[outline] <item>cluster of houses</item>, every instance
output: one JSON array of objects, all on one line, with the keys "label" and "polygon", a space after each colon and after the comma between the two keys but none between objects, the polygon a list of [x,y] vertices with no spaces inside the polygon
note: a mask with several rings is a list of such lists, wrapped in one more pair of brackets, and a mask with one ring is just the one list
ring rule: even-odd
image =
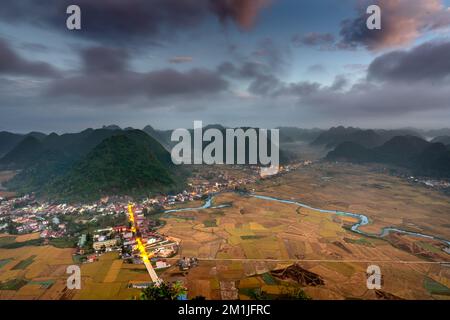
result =
[{"label": "cluster of houses", "polygon": [[202,194],[195,192],[196,191],[189,192],[185,190],[175,195],[162,195],[150,198],[145,199],[142,203],[142,205],[147,206],[157,206],[161,207],[172,206],[177,203],[181,203],[189,201],[199,200],[202,198]]},{"label": "cluster of houses", "polygon": [[40,202],[36,201],[33,195],[25,195],[27,196],[2,201],[0,204],[0,226],[4,221],[12,224],[15,233],[20,234],[40,232],[41,238],[59,238],[67,235],[67,225],[60,222],[58,216],[65,215],[80,214],[89,210],[89,212],[95,212],[101,215],[119,213],[117,205],[104,205],[102,208],[99,204],[91,205],[74,206],[65,204],[50,204],[46,202]]},{"label": "cluster of houses", "polygon": [[26,204],[34,200],[34,195],[31,195],[27,194],[27,195],[20,197],[16,197],[9,199],[1,197],[0,200],[0,216],[5,215],[10,212],[15,210],[16,208],[21,207]]},{"label": "cluster of houses", "polygon": [[426,186],[426,187],[440,189],[444,190],[446,189],[450,189],[450,182],[446,180],[429,179],[414,177],[415,176],[412,176],[408,177],[408,180],[412,182],[422,184]]},{"label": "cluster of houses", "polygon": [[[66,236],[66,224],[62,223],[48,210],[49,206],[46,204],[41,204],[35,201],[34,195],[24,195],[26,196],[10,199],[8,200],[4,199],[0,203],[0,226],[4,229],[6,229],[10,223],[13,228],[13,233],[22,234],[28,233],[41,232],[41,238],[56,238]],[[11,233],[11,228],[8,229]]]},{"label": "cluster of houses", "polygon": [[[142,260],[139,252],[137,239],[130,226],[114,226],[107,228],[99,229],[94,232],[92,238],[92,244],[86,242],[87,234],[81,235],[78,242],[78,247],[77,254],[84,257],[84,262],[91,262],[96,261],[99,256],[107,252],[118,251],[122,259],[130,263],[141,264]],[[138,229],[139,236],[147,251],[151,257],[156,269],[165,268],[170,266],[163,258],[169,258],[177,254],[180,240],[175,238],[162,235],[154,231],[152,222],[154,220],[147,219],[143,213],[144,205],[140,204],[135,206],[135,222]],[[92,245],[92,248],[86,248],[87,245]]]},{"label": "cluster of houses", "polygon": [[[11,221],[16,233],[25,233],[40,232],[42,238],[57,238],[66,236],[67,226],[63,223],[55,223],[54,218],[61,215],[90,214],[101,215],[115,215],[123,213],[130,199],[126,197],[105,197],[93,203],[87,204],[72,205],[65,203],[55,204],[36,200],[33,194],[23,196],[10,199],[0,199],[0,230],[8,228],[8,223]],[[259,178],[260,166],[230,166],[236,171],[209,166],[205,166],[191,177],[188,189],[173,195],[161,195],[147,198],[136,205],[137,212],[143,217],[144,208],[154,208],[163,209],[182,203],[201,199],[207,195],[224,190],[233,190],[243,185],[254,183]],[[150,230],[155,229],[157,221],[142,218],[140,222],[143,224],[142,230]],[[281,173],[291,171],[300,166],[308,165],[310,163],[300,163],[279,168]],[[171,255],[166,250],[162,250],[161,255]],[[96,216],[91,219],[96,220]]]},{"label": "cluster of houses", "polygon": [[378,173],[388,174],[392,176],[398,177],[406,180],[411,183],[415,184],[419,184],[429,188],[439,190],[448,193],[450,192],[450,180],[446,178],[444,179],[433,179],[428,177],[424,177],[412,176],[410,171],[406,169],[395,168],[393,171],[392,168],[384,166],[377,166],[372,169]]},{"label": "cluster of houses", "polygon": [[197,266],[198,266],[198,259],[194,257],[189,257],[191,258],[186,257],[182,257],[184,258],[178,260],[177,263],[178,268],[179,266],[180,271],[188,271],[188,270]]}]

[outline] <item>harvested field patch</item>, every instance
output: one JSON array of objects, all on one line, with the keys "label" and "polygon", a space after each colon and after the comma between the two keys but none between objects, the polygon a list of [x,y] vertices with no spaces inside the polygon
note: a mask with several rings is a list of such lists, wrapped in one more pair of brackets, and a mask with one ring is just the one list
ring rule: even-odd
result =
[{"label": "harvested field patch", "polygon": [[30,285],[37,285],[44,289],[48,289],[53,286],[53,285],[55,282],[55,280],[42,280],[40,281],[31,281],[27,284]]},{"label": "harvested field patch", "polygon": [[29,257],[28,258],[21,261],[13,267],[12,266],[12,270],[23,270],[25,269],[34,262],[34,260],[36,257],[36,255],[33,255]]},{"label": "harvested field patch", "polygon": [[373,244],[371,242],[364,238],[354,239],[348,238],[344,238],[343,240],[348,243],[361,245],[366,246],[373,247]]},{"label": "harvested field patch", "polygon": [[255,240],[264,238],[267,236],[261,235],[244,235],[239,237],[243,240]]},{"label": "harvested field patch", "polygon": [[3,259],[1,260],[0,261],[0,269],[2,268],[11,261],[13,260],[11,259]]},{"label": "harvested field patch", "polygon": [[261,275],[262,279],[263,280],[265,284],[270,285],[276,285],[277,283],[276,279],[269,273],[265,273]]},{"label": "harvested field patch", "polygon": [[20,235],[15,238],[15,242],[25,242],[27,241],[39,239],[40,233],[38,232],[34,232],[36,233],[32,233]]},{"label": "harvested field patch", "polygon": [[11,280],[3,282],[0,282],[0,290],[10,290],[17,291],[28,283],[28,281],[24,279],[11,279]]},{"label": "harvested field patch", "polygon": [[424,286],[427,291],[431,294],[441,295],[445,295],[450,296],[450,288],[449,288],[438,282],[428,277],[427,276],[424,280]]},{"label": "harvested field patch", "polygon": [[2,246],[10,244],[15,242],[16,237],[12,236],[8,236],[8,235],[6,236],[1,236],[0,239],[0,247],[2,247]]},{"label": "harvested field patch", "polygon": [[216,219],[210,219],[203,221],[203,223],[206,228],[217,227]]},{"label": "harvested field patch", "polygon": [[115,282],[118,275],[120,271],[123,261],[121,260],[114,260],[108,272],[105,277],[103,282],[107,283],[114,282]]},{"label": "harvested field patch", "polygon": [[299,264],[295,264],[285,269],[271,271],[271,275],[277,278],[284,280],[288,279],[293,280],[302,285],[315,286],[324,285],[324,280],[319,275],[302,268]]}]

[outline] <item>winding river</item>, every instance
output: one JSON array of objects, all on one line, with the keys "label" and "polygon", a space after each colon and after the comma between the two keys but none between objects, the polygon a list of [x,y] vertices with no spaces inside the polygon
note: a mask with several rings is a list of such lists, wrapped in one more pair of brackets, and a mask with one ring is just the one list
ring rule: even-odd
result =
[{"label": "winding river", "polygon": [[[287,204],[290,204],[322,213],[357,218],[359,221],[351,226],[351,231],[366,236],[371,237],[382,238],[393,232],[400,233],[416,237],[425,238],[439,241],[445,244],[449,247],[449,251],[444,251],[450,255],[450,241],[439,237],[405,230],[393,227],[384,227],[379,234],[368,233],[360,230],[360,227],[369,224],[369,220],[367,216],[363,214],[334,210],[330,210],[315,208],[300,202],[267,196],[254,194],[248,194],[248,196],[267,201],[274,201]],[[215,195],[215,194],[208,197],[204,204],[202,206],[194,208],[186,208],[167,210],[163,213],[168,214],[177,212],[194,211],[204,209],[215,209],[229,207],[229,205],[224,205],[214,206],[212,205]]]},{"label": "winding river", "polygon": [[189,208],[184,208],[176,209],[166,210],[162,213],[167,214],[179,212],[194,211],[205,209],[216,209],[229,207],[229,205],[226,205],[212,206],[213,198],[214,200],[214,195],[210,196],[209,196],[203,205],[199,207]]}]

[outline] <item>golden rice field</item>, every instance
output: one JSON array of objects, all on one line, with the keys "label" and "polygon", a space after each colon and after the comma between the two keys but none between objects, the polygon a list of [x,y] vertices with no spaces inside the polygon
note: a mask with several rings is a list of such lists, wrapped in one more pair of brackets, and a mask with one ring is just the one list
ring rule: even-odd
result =
[{"label": "golden rice field", "polygon": [[[450,273],[449,268],[441,265],[413,264],[403,264],[398,261],[424,262],[422,254],[431,255],[426,258],[438,261],[449,261],[449,255],[443,252],[436,241],[421,240],[408,236],[393,236],[385,240],[365,237],[348,231],[345,227],[356,223],[355,218],[325,214],[291,205],[242,196],[232,193],[223,193],[215,198],[215,204],[232,202],[232,208],[201,210],[196,212],[193,220],[169,219],[161,232],[182,239],[181,256],[194,256],[208,260],[200,273],[193,270],[186,276],[189,284],[207,276],[215,281],[231,280],[244,285],[248,279],[271,270],[284,260],[301,260],[305,268],[325,278],[325,286],[304,287],[305,292],[317,299],[340,299],[351,298],[376,299],[374,292],[366,287],[366,267],[375,260],[382,268],[384,279],[383,290],[400,298],[411,299],[447,299],[450,295],[430,291],[424,280],[429,278],[443,286],[449,286]],[[343,168],[330,165],[321,165],[317,167],[307,168],[255,185],[256,193],[303,202],[319,208],[360,212],[369,216],[371,222],[363,231],[379,233],[382,227],[391,226],[433,234],[449,239],[448,216],[450,209],[450,199],[438,192],[405,182],[400,179],[377,173],[372,173],[365,167],[350,166]],[[193,286],[190,295],[195,296],[199,292],[205,292],[207,286],[205,281],[203,287]],[[282,289],[270,287],[266,283],[264,291],[273,293]],[[210,287],[211,293],[207,297],[216,297],[218,289]],[[207,227],[203,221],[215,220],[215,226]],[[404,248],[408,246],[417,249],[420,244],[421,252]],[[333,179],[320,179],[330,175]]]},{"label": "golden rice field", "polygon": [[[325,214],[293,205],[254,198],[231,193],[220,193],[214,200],[215,205],[231,202],[231,207],[177,213],[176,217],[165,218],[166,224],[159,232],[180,239],[181,243],[178,257],[196,257],[200,259],[199,266],[184,273],[173,266],[160,274],[165,281],[183,281],[188,288],[189,297],[203,296],[209,299],[226,299],[230,298],[251,299],[257,291],[273,297],[282,296],[299,288],[314,299],[379,299],[383,297],[409,299],[450,299],[450,268],[445,265],[422,263],[433,261],[449,261],[449,257],[435,241],[393,234],[385,239],[372,238],[350,232],[347,228],[356,222],[355,218]],[[378,232],[386,225],[450,238],[448,219],[450,204],[448,197],[436,191],[408,183],[400,179],[372,172],[366,167],[319,164],[250,186],[260,194],[299,201],[320,208],[365,213],[370,219],[370,224],[362,229],[368,232]],[[66,290],[66,266],[73,264],[72,257],[73,250],[43,246],[14,249],[0,249],[0,282],[4,289],[0,289],[0,299],[129,299],[139,295],[140,290],[129,288],[129,284],[150,281],[143,265],[124,264],[115,253],[104,254],[97,262],[81,265],[82,290]],[[299,283],[294,280],[273,278],[270,272],[291,266],[296,261],[301,267],[323,279],[323,284],[315,286]],[[381,293],[366,289],[366,269],[371,264],[379,264],[383,277]],[[37,235],[13,237],[0,235],[0,242],[33,240]]]}]

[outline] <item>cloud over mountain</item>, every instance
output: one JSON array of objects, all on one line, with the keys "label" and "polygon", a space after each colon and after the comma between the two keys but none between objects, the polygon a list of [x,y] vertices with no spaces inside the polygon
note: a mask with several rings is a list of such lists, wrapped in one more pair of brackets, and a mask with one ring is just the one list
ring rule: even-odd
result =
[{"label": "cloud over mountain", "polygon": [[75,75],[69,75],[52,83],[47,91],[48,96],[78,96],[84,98],[92,97],[108,99],[112,97],[121,98],[140,96],[145,96],[153,98],[163,98],[172,96],[189,95],[199,96],[217,93],[224,90],[228,87],[228,83],[215,72],[202,68],[193,68],[184,72],[169,68],[165,68],[144,72],[137,72],[130,69],[128,61],[129,57],[128,53],[124,50],[98,46],[82,50],[80,56],[83,64],[81,70]]}]

